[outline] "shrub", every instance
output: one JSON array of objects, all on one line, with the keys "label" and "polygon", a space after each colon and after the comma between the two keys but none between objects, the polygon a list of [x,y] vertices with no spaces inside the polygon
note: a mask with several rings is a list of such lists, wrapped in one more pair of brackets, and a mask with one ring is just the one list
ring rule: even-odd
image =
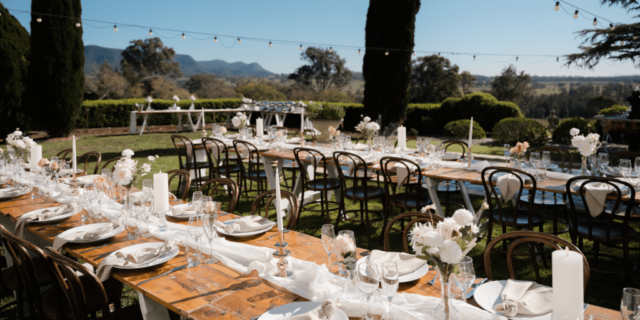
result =
[{"label": "shrub", "polygon": [[309,103],[305,110],[306,114],[313,119],[343,119],[346,113],[344,107],[338,104],[328,103],[321,104],[319,103]]},{"label": "shrub", "polygon": [[511,118],[506,118],[499,121],[492,130],[492,137],[501,143],[506,144],[513,144],[520,142],[527,141],[533,146],[541,146],[546,144],[548,139],[547,131],[545,127],[536,120],[519,117],[515,117]]},{"label": "shrub", "polygon": [[589,132],[595,132],[595,121],[590,121],[586,119],[578,117],[574,117],[576,118],[567,119],[560,122],[558,126],[554,131],[552,137],[554,141],[570,142],[570,131],[573,127],[579,129],[581,134],[585,134]]},{"label": "shrub", "polygon": [[[449,137],[458,138],[468,138],[470,124],[470,120],[464,119],[448,122],[444,127],[444,134]],[[484,130],[479,123],[474,121],[473,128],[473,139],[479,139],[486,138],[486,134]]]},{"label": "shrub", "polygon": [[492,128],[501,120],[505,118],[519,117],[523,116],[518,106],[511,102],[499,101],[489,93],[476,92],[465,96],[462,98],[450,98],[444,101],[441,106],[438,114],[436,126],[442,126],[447,123],[456,120],[474,118],[474,122],[478,122],[482,126],[488,128]]},{"label": "shrub", "polygon": [[628,107],[619,105],[618,105],[611,106],[613,107],[603,109],[598,112],[598,114],[618,114],[626,112],[628,109]]}]

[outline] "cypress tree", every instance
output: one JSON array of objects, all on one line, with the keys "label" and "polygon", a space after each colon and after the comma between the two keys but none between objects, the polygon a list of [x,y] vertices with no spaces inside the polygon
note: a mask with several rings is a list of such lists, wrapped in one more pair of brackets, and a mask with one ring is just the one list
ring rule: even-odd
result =
[{"label": "cypress tree", "polygon": [[363,65],[363,74],[365,81],[363,102],[367,114],[376,120],[380,113],[384,127],[392,122],[403,123],[408,102],[408,90],[411,78],[411,56],[414,46],[415,17],[420,7],[420,0],[370,0],[365,31],[365,44],[367,48],[378,48],[393,49],[388,51],[383,49],[366,49]]},{"label": "cypress tree", "polygon": [[[76,23],[81,23],[81,5],[80,0],[32,0],[31,40],[32,55],[31,59],[29,89],[29,110],[36,126],[40,129],[46,130],[50,137],[67,136],[75,127],[76,120],[79,114],[83,97],[84,85],[84,49],[82,37],[82,27],[77,27]],[[75,19],[52,17],[43,15],[40,24],[36,20],[40,13],[75,18]]]},{"label": "cypress tree", "polygon": [[0,137],[4,137],[8,133],[13,131],[18,127],[25,129],[28,122],[23,107],[23,96],[26,86],[28,68],[30,56],[30,41],[28,32],[11,13],[0,3],[0,97]]}]

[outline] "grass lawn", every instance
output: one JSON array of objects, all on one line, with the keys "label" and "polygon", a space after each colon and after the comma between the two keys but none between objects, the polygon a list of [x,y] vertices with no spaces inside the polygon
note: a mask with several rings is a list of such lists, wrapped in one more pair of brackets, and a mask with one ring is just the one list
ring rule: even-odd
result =
[{"label": "grass lawn", "polygon": [[[128,148],[135,152],[134,159],[144,162],[149,155],[159,156],[152,168],[152,172],[166,171],[178,168],[178,160],[169,133],[152,133],[141,136],[133,135],[115,136],[87,137],[77,140],[78,155],[96,150],[101,152],[103,161],[119,156],[122,150]],[[605,275],[592,273],[590,282],[586,292],[585,302],[618,310],[622,288],[633,285],[626,282],[623,276],[617,274]],[[322,225],[326,222],[326,218],[317,213],[303,211],[295,230],[319,237]],[[516,275],[519,279],[536,280],[529,256],[514,259]],[[505,256],[495,253],[491,257],[494,279],[508,279]],[[365,228],[361,223],[341,222],[338,230],[350,229],[355,232],[359,247],[367,247]],[[477,276],[484,277],[483,257],[486,239],[482,239],[469,255],[474,259]],[[70,140],[60,142],[43,142],[43,156],[50,157],[71,146]],[[381,234],[382,222],[371,223],[372,241],[371,249],[383,249],[378,245]],[[599,268],[613,271],[621,270],[622,263],[601,258]],[[474,152],[498,155],[502,155],[502,147],[474,146]],[[251,201],[241,196],[236,213],[243,215],[250,214]],[[392,233],[392,251],[402,251],[402,245],[400,233]],[[544,284],[551,285],[550,268],[542,271]],[[371,201],[368,206],[373,210],[382,210],[381,201]],[[126,295],[128,304],[138,299],[130,289]],[[452,195],[451,203],[463,203],[460,195]],[[482,205],[482,198],[478,197],[472,199],[476,209]],[[347,210],[359,208],[358,203],[347,202]],[[622,256],[621,250],[602,249],[617,256]],[[200,138],[200,133],[182,133],[193,139]],[[638,263],[638,251],[632,251],[632,261]],[[635,272],[634,283],[640,282],[640,274]],[[503,232],[497,227],[492,232],[496,236]],[[585,242],[585,252],[591,247],[591,242]],[[393,210],[390,215],[392,217],[398,214],[399,210]],[[547,222],[545,230],[551,230],[551,223]],[[631,246],[638,246],[638,240],[634,239]],[[336,212],[331,217],[332,223],[336,221]],[[594,268],[593,258],[589,258],[591,267]],[[568,234],[562,234],[562,238],[569,239]],[[633,227],[638,230],[638,224],[634,223]],[[91,163],[89,173],[94,171]],[[550,266],[550,253],[547,258]],[[1,149],[6,149],[4,145],[0,145]]]}]

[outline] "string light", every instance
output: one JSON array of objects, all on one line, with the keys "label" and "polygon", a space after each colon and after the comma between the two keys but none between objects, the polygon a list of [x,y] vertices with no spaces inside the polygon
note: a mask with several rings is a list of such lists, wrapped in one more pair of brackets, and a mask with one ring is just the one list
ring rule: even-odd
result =
[{"label": "string light", "polygon": [[474,55],[473,58],[474,61],[476,61],[476,55]]},{"label": "string light", "polygon": [[272,43],[270,40],[269,45],[270,49],[272,47]]},{"label": "string light", "polygon": [[554,8],[555,11],[559,11],[560,7],[560,3],[561,2],[557,1],[554,7]]},{"label": "string light", "polygon": [[239,44],[243,43],[241,42],[243,41],[239,38],[237,39]]},{"label": "string light", "polygon": [[592,22],[593,26],[597,26],[598,25],[597,18],[594,18],[593,23]]},{"label": "string light", "polygon": [[182,33],[182,39],[185,39],[185,35],[186,34]]},{"label": "string light", "polygon": [[153,32],[152,33],[152,29],[150,29],[148,34],[150,35],[148,36],[152,36]]},{"label": "string light", "polygon": [[358,54],[361,54],[361,49],[358,49]]},{"label": "string light", "polygon": [[557,57],[556,62],[559,62],[559,57]]},{"label": "string light", "polygon": [[117,25],[114,25],[114,32],[117,32],[118,30]]},{"label": "string light", "polygon": [[638,37],[637,36],[633,36],[633,40],[637,40]]},{"label": "string light", "polygon": [[389,54],[389,53],[387,50],[385,53],[385,56],[388,56]]},{"label": "string light", "polygon": [[43,20],[39,17],[35,20],[39,23],[43,22],[41,21]]},{"label": "string light", "polygon": [[519,59],[517,55],[516,57],[516,61],[517,63]]},{"label": "string light", "polygon": [[216,35],[214,38],[214,43],[217,43],[218,42],[217,37]]},{"label": "string light", "polygon": [[330,52],[328,53],[332,53],[333,51],[331,46],[328,51]]},{"label": "string light", "polygon": [[441,53],[439,51],[438,56],[439,57],[441,57]]},{"label": "string light", "polygon": [[77,27],[81,27],[81,23],[80,20],[78,20],[75,25]]},{"label": "string light", "polygon": [[576,10],[573,16],[574,19],[577,19],[579,15],[579,11],[577,10]]},{"label": "string light", "polygon": [[303,50],[303,46],[304,45],[300,44],[299,50]]},{"label": "string light", "polygon": [[615,26],[611,23],[610,24],[610,31],[614,31],[615,30]]}]

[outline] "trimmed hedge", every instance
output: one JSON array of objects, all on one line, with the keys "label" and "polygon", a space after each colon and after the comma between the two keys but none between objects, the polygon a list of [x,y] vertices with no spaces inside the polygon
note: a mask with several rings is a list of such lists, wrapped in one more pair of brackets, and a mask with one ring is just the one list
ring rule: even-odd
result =
[{"label": "trimmed hedge", "polygon": [[552,138],[555,141],[561,141],[569,143],[571,139],[570,134],[570,130],[573,128],[577,128],[580,130],[580,134],[586,134],[589,132],[597,132],[595,127],[596,121],[590,121],[590,120],[578,117],[574,118],[568,119],[561,121],[556,129],[554,130]]},{"label": "trimmed hedge", "polygon": [[518,142],[528,141],[532,146],[542,146],[546,144],[548,139],[547,130],[542,124],[535,120],[525,118],[515,117],[513,118],[506,118],[499,121],[495,126],[492,131],[493,138],[501,143],[514,145]]},{"label": "trimmed hedge", "polygon": [[598,112],[598,114],[619,114],[628,111],[628,107],[619,105],[618,105],[611,106],[613,107],[603,109]]},{"label": "trimmed hedge", "polygon": [[[462,119],[447,123],[444,127],[444,134],[449,137],[456,138],[468,138],[469,132],[470,120],[466,119]],[[472,139],[479,139],[486,138],[486,134],[484,130],[479,123],[474,121]]]},{"label": "trimmed hedge", "polygon": [[474,118],[474,122],[478,122],[483,128],[493,128],[502,119],[515,117],[522,118],[523,116],[518,106],[511,102],[499,101],[489,93],[476,92],[465,96],[461,98],[450,98],[445,100],[442,104],[438,114],[436,126],[441,125],[443,128],[446,123],[457,120]]}]

